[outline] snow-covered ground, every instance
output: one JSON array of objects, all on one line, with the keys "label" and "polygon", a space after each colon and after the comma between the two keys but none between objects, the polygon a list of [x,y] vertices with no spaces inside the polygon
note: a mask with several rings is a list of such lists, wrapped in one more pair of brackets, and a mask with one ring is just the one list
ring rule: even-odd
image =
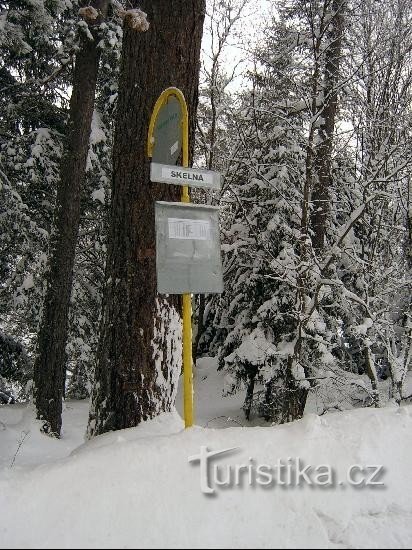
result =
[{"label": "snow-covered ground", "polygon": [[[275,427],[244,427],[240,397],[216,400],[216,389],[222,386],[222,376],[216,373],[213,361],[200,361],[196,376],[198,427],[184,431],[179,414],[165,415],[138,428],[107,434],[85,444],[83,438],[88,410],[88,403],[67,402],[64,414],[64,437],[58,442],[41,435],[29,407],[0,406],[0,548],[92,548],[201,547],[220,548],[410,548],[412,543],[412,478],[410,471],[412,452],[412,407],[356,410],[319,417],[309,413],[302,421]],[[187,459],[200,454],[202,446],[214,451],[237,449],[214,459],[208,473],[202,476],[199,461]],[[384,485],[356,486],[350,483],[369,479],[373,471],[370,467],[381,465],[385,468],[375,480]],[[328,479],[314,476],[315,467],[328,464],[333,475],[330,485],[319,486]],[[311,466],[307,473],[312,484],[301,482],[299,487],[294,469],[298,458],[300,469]],[[219,486],[216,482],[231,474],[231,485]],[[273,474],[274,483],[264,485],[269,479],[262,471]],[[205,488],[215,491],[213,495],[204,494]]]}]

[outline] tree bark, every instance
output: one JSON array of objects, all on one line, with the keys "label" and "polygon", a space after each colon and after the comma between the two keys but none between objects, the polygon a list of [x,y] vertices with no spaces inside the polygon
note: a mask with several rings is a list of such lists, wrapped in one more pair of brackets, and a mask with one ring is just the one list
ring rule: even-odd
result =
[{"label": "tree bark", "polygon": [[245,417],[247,421],[250,421],[253,404],[254,396],[255,385],[258,372],[258,368],[254,368],[252,367],[248,375],[248,380],[246,390],[245,403],[244,401],[243,409],[245,413]]},{"label": "tree bark", "polygon": [[86,34],[82,37],[81,48],[76,57],[73,80],[73,88],[70,104],[67,140],[61,164],[60,182],[58,186],[55,222],[55,227],[51,237],[46,293],[43,308],[43,314],[38,337],[38,350],[34,368],[34,395],[38,418],[44,421],[42,431],[59,437],[61,428],[62,400],[64,396],[66,375],[66,348],[68,328],[68,316],[71,294],[74,262],[80,219],[80,196],[84,182],[94,104],[100,54],[97,44],[97,28],[105,16],[108,4],[107,0],[95,0],[89,4],[99,12],[97,19],[86,20],[95,39],[91,40]]},{"label": "tree bark", "polygon": [[346,0],[332,0],[332,15],[327,35],[329,42],[325,54],[324,84],[323,88],[324,100],[319,129],[315,163],[316,167],[316,176],[312,196],[313,209],[311,215],[311,222],[313,233],[312,241],[314,249],[323,250],[330,207],[330,189],[333,137],[338,101],[338,86],[340,71],[340,63],[344,25],[344,13]]},{"label": "tree bark", "polygon": [[156,200],[180,201],[181,188],[167,185],[150,183],[150,163],[146,153],[148,125],[154,105],[161,92],[168,87],[175,86],[182,90],[188,103],[191,132],[193,134],[198,97],[200,50],[205,9],[205,0],[176,0],[172,3],[164,0],[140,0],[137,6],[147,14],[150,26],[147,32],[138,33],[130,28],[125,21],[114,150],[114,169],[112,192],[111,222],[101,334],[88,431],[89,437],[109,431],[131,427],[173,408],[181,366],[181,324],[180,301],[177,297],[157,296],[156,285],[154,205]]},{"label": "tree bark", "polygon": [[412,269],[412,177],[409,177],[408,183],[407,198],[407,206],[406,221],[408,236],[406,240],[406,251],[407,265],[409,269]]}]

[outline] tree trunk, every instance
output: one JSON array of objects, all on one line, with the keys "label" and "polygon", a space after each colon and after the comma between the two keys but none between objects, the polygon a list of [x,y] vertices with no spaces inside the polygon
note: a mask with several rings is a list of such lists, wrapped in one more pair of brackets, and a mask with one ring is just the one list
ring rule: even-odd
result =
[{"label": "tree trunk", "polygon": [[412,177],[409,177],[408,183],[407,198],[407,220],[406,220],[408,236],[406,240],[406,253],[407,265],[409,269],[412,269]]},{"label": "tree trunk", "polygon": [[[213,60],[211,74],[210,102],[211,108],[211,126],[209,135],[210,137],[209,152],[206,166],[208,170],[212,170],[214,165],[215,145],[216,141],[217,119],[216,94],[217,64],[216,55]],[[199,348],[199,344],[202,337],[205,326],[204,319],[206,304],[206,294],[200,294],[195,297],[195,304],[197,300],[199,305],[198,312],[197,329],[192,348],[192,354],[195,362],[197,360]]]},{"label": "tree trunk", "polygon": [[261,411],[262,416],[268,421],[277,424],[281,424],[294,421],[303,417],[309,393],[308,387],[302,386],[300,381],[297,381],[292,372],[292,366],[293,358],[290,356],[283,371],[279,371],[278,375],[271,380],[266,384],[265,399],[262,406]]},{"label": "tree trunk", "polygon": [[192,353],[195,362],[197,358],[199,351],[199,344],[203,334],[205,328],[204,319],[205,312],[206,306],[206,295],[204,294],[197,295],[199,305],[198,309],[197,330],[196,336],[194,340]]},{"label": "tree trunk", "polygon": [[364,349],[364,357],[366,369],[366,372],[371,382],[372,390],[372,402],[373,406],[378,407],[380,406],[380,399],[378,385],[378,378],[375,365],[374,358],[370,348],[367,344]]},{"label": "tree trunk", "polygon": [[342,46],[342,38],[344,26],[344,12],[346,0],[332,0],[332,15],[327,36],[329,43],[325,55],[324,83],[323,90],[324,101],[318,136],[318,144],[316,152],[316,174],[312,196],[313,209],[311,216],[311,222],[313,233],[312,241],[314,249],[320,250],[324,247],[328,216],[330,208],[330,187],[332,156],[332,144],[338,100],[338,86],[340,71],[340,61]]},{"label": "tree trunk", "polygon": [[199,66],[200,50],[205,9],[205,0],[176,0],[172,3],[161,0],[140,0],[138,6],[146,14],[150,26],[147,32],[138,33],[125,22],[114,149],[114,170],[112,192],[111,222],[101,334],[88,431],[89,436],[134,426],[174,407],[178,379],[181,367],[181,326],[180,301],[178,297],[157,296],[156,288],[154,205],[156,200],[180,201],[181,188],[167,185],[150,183],[150,163],[146,153],[147,134],[150,116],[156,101],[162,91],[171,85],[180,88],[185,95],[189,108],[191,133],[193,134],[198,97]]},{"label": "tree trunk", "polygon": [[245,403],[244,401],[243,409],[245,413],[245,417],[248,422],[251,418],[252,406],[253,408],[254,395],[255,385],[258,372],[258,368],[252,367],[248,375],[248,380],[246,390]]},{"label": "tree trunk", "polygon": [[38,418],[44,421],[43,431],[59,437],[61,428],[62,400],[64,396],[66,373],[66,348],[68,328],[68,314],[71,295],[74,262],[80,219],[80,197],[85,177],[85,172],[88,153],[100,53],[97,44],[97,26],[102,22],[107,10],[107,0],[95,0],[91,4],[99,13],[98,17],[90,20],[84,16],[95,39],[91,40],[86,34],[82,37],[81,48],[76,57],[73,80],[73,89],[70,104],[67,140],[61,164],[61,173],[57,193],[55,225],[51,238],[47,285],[38,340],[38,350],[34,368],[34,395]]}]

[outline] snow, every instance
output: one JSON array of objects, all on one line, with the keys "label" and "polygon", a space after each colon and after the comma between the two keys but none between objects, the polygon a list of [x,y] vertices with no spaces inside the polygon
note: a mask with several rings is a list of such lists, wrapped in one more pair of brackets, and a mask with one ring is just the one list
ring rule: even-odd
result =
[{"label": "snow", "polygon": [[106,142],[106,135],[104,130],[104,126],[102,121],[100,113],[96,110],[94,110],[92,119],[91,128],[90,138],[89,142],[91,147],[99,143]]},{"label": "snow", "polygon": [[[242,410],[244,396],[241,392],[235,395],[226,395],[226,390],[232,386],[228,375],[222,371],[217,371],[217,361],[213,358],[205,357],[197,360],[194,370],[195,406],[195,422],[198,426],[206,428],[217,428],[240,427],[254,426],[262,423],[262,419],[253,419],[249,422],[246,421]],[[177,409],[180,415],[183,416],[183,385],[180,384],[177,399]]]},{"label": "snow", "polygon": [[[92,118],[90,138],[89,139],[89,149],[86,167],[86,172],[92,171],[94,163],[98,163],[98,157],[96,149],[100,144],[104,144],[107,140],[104,124],[100,113],[96,110],[94,110]],[[97,200],[104,204],[105,202],[105,191],[103,187],[93,191],[92,196],[93,200]]]},{"label": "snow", "polygon": [[78,28],[83,31],[88,40],[92,41],[94,40],[93,36],[90,31],[87,23],[85,22],[87,21],[79,21],[77,24]]},{"label": "snow", "polygon": [[274,346],[266,337],[262,330],[258,327],[249,335],[245,338],[237,349],[231,354],[224,359],[230,361],[237,360],[247,362],[256,365],[263,365],[267,361],[269,357],[274,355],[277,352]]},{"label": "snow", "polygon": [[6,25],[7,21],[7,11],[3,11],[5,12],[0,13],[0,32],[4,33]]},{"label": "snow", "polygon": [[[181,318],[175,307],[171,306],[168,301],[157,298],[156,305],[157,314],[155,318],[151,347],[156,371],[156,385],[161,388],[161,394],[167,396],[172,395],[172,399],[171,403],[175,403],[175,397],[179,382],[179,373],[181,372],[182,360],[182,329]],[[168,368],[164,369],[167,364]]]},{"label": "snow", "polygon": [[[409,470],[412,454],[412,407],[376,409],[361,409],[319,417],[311,413],[295,423],[273,427],[233,427],[239,424],[215,420],[232,414],[240,416],[238,398],[216,399],[216,391],[224,376],[215,371],[215,362],[205,358],[199,361],[195,371],[198,427],[185,431],[178,413],[165,414],[137,428],[106,434],[89,442],[82,442],[89,408],[87,402],[66,402],[64,414],[64,434],[59,442],[40,434],[30,406],[0,406],[0,548],[53,548],[158,548],[213,548],[408,548],[412,543],[412,477]],[[199,453],[203,445],[214,451],[238,448],[215,462],[224,471],[224,465],[261,464],[274,465],[279,460],[299,457],[305,465],[329,464],[333,467],[339,480],[344,479],[350,465],[384,465],[383,486],[356,488],[347,484],[330,487],[308,486],[249,486],[247,471],[242,484],[229,487],[217,487],[214,496],[207,496],[200,491],[200,469],[198,463],[188,464],[188,458]],[[9,467],[25,432],[29,432],[16,454],[14,466]]]},{"label": "snow", "polygon": [[33,276],[33,274],[29,274],[24,280],[22,286],[25,290],[28,290],[34,287],[35,286]]},{"label": "snow", "polygon": [[101,189],[94,190],[92,194],[92,198],[93,200],[97,200],[102,204],[104,205],[105,203],[105,189],[103,188],[99,188]]},{"label": "snow", "polygon": [[370,318],[365,318],[362,324],[353,327],[353,330],[355,334],[366,336],[366,335],[368,331],[373,325],[373,320]]},{"label": "snow", "polygon": [[34,419],[32,407],[19,404],[11,406],[0,406],[0,479],[4,469],[7,470],[14,458],[19,443],[24,437],[24,441],[15,459],[14,468],[39,466],[39,463],[46,464],[68,456],[71,451],[83,443],[85,426],[87,421],[89,404],[85,401],[68,401],[65,405],[63,414],[64,422],[64,435],[61,440],[57,440],[43,436],[40,432],[38,423]]}]

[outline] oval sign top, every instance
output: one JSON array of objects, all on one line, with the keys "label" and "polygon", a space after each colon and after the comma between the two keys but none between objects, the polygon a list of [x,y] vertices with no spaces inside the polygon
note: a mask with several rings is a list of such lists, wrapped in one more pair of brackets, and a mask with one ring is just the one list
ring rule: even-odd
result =
[{"label": "oval sign top", "polygon": [[180,98],[173,93],[172,89],[167,89],[160,97],[155,107],[153,112],[149,130],[149,156],[151,156],[153,162],[164,164],[176,165],[181,154],[183,142],[183,124],[184,116],[183,106]]}]

